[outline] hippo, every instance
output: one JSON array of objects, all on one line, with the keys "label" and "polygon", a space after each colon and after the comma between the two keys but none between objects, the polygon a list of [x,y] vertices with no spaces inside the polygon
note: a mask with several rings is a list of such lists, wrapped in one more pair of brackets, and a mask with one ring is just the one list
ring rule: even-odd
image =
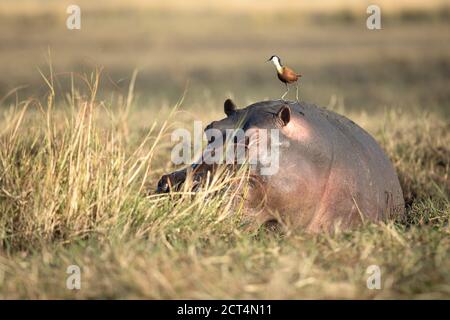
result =
[{"label": "hippo", "polygon": [[[257,102],[239,110],[232,100],[227,99],[224,104],[225,118],[208,125],[205,130],[213,128],[222,131],[239,127],[246,131],[252,129],[279,129],[279,170],[271,175],[261,175],[255,168],[251,174],[257,183],[249,183],[248,191],[245,195],[244,213],[257,225],[274,222],[280,222],[293,228],[300,228],[311,233],[325,232],[349,229],[365,221],[384,221],[404,215],[404,199],[398,177],[392,163],[372,136],[348,118],[331,111],[305,102],[277,100]],[[179,187],[190,173],[194,176],[194,181],[203,179],[206,172],[215,170],[216,166],[197,163],[187,168],[162,176],[158,183],[157,192],[169,192]]]}]

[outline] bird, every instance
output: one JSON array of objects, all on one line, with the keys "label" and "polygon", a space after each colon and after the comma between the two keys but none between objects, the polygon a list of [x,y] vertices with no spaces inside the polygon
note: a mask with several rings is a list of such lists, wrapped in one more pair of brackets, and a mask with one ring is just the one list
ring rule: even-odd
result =
[{"label": "bird", "polygon": [[287,67],[282,65],[279,57],[275,55],[273,55],[266,61],[268,62],[272,61],[276,68],[278,79],[286,85],[286,92],[282,95],[281,99],[283,100],[289,90],[288,84],[296,83],[296,98],[298,102],[298,79],[303,76],[302,75],[297,73],[291,69]]}]

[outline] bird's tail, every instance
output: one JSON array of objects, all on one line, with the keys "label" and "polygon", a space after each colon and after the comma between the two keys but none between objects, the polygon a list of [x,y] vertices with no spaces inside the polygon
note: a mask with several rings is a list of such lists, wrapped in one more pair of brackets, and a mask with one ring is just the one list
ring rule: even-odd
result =
[{"label": "bird's tail", "polygon": [[302,74],[297,74],[297,77],[302,77]]}]

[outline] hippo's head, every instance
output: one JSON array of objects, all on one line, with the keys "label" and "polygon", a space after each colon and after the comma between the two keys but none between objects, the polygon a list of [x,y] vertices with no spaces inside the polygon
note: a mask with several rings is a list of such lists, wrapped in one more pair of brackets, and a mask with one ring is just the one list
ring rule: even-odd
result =
[{"label": "hippo's head", "polygon": [[212,122],[204,129],[209,141],[208,133],[210,129],[220,130],[224,134],[227,129],[242,129],[245,131],[252,128],[261,129],[279,129],[287,125],[291,118],[291,111],[289,106],[281,101],[270,101],[253,104],[243,109],[238,109],[234,102],[230,99],[227,99],[224,103],[224,111],[227,117],[220,120]]},{"label": "hippo's head", "polygon": [[[222,158],[218,154],[225,155],[227,164],[248,162],[254,165],[253,168],[262,168],[262,175],[273,174],[274,170],[266,170],[274,165],[278,169],[279,146],[283,145],[279,131],[289,124],[291,120],[291,110],[289,106],[280,101],[262,102],[251,105],[243,109],[238,109],[232,100],[227,99],[224,104],[224,111],[227,117],[221,120],[210,123],[205,129],[205,134],[208,141],[208,145],[203,156],[203,161],[207,163],[218,163]],[[222,148],[226,143],[226,149]]]},{"label": "hippo's head", "polygon": [[261,175],[271,175],[277,172],[279,160],[278,147],[283,144],[282,135],[273,135],[273,132],[277,133],[286,128],[291,121],[291,109],[284,101],[267,101],[256,103],[239,110],[231,99],[227,99],[224,104],[225,118],[211,123],[204,129],[208,144],[200,159],[193,163],[189,170],[184,169],[162,177],[158,184],[157,192],[167,192],[173,187],[179,186],[185,180],[187,172],[192,172],[195,180],[201,180],[206,171],[215,171],[216,164],[235,164],[250,163],[253,169],[258,170]]}]

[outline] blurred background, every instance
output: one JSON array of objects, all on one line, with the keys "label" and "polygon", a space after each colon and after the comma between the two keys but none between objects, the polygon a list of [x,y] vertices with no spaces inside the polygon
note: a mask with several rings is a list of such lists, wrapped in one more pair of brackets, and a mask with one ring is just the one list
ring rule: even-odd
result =
[{"label": "blurred background", "polygon": [[[350,109],[363,109],[368,112],[396,107],[425,109],[448,116],[450,107],[450,1],[324,0],[316,1],[234,0],[197,1],[165,0],[146,1],[142,0],[75,1],[81,7],[81,30],[68,30],[66,26],[67,8],[74,1],[56,0],[1,0],[0,8],[0,98],[20,85],[19,99],[32,95],[41,96],[48,90],[37,68],[48,74],[49,64],[49,51],[58,88],[67,89],[70,85],[70,72],[81,74],[89,73],[96,67],[103,67],[100,94],[126,93],[134,68],[139,70],[135,88],[140,106],[163,101],[170,105],[179,100],[188,84],[184,108],[200,105],[209,98],[217,102],[214,107],[221,111],[221,101],[231,96],[241,105],[269,98],[279,99],[285,89],[276,77],[274,66],[265,62],[273,54],[280,55],[283,63],[302,73],[300,99],[323,106],[343,105]],[[368,30],[366,26],[367,8],[372,3],[381,7],[382,30]]]}]

